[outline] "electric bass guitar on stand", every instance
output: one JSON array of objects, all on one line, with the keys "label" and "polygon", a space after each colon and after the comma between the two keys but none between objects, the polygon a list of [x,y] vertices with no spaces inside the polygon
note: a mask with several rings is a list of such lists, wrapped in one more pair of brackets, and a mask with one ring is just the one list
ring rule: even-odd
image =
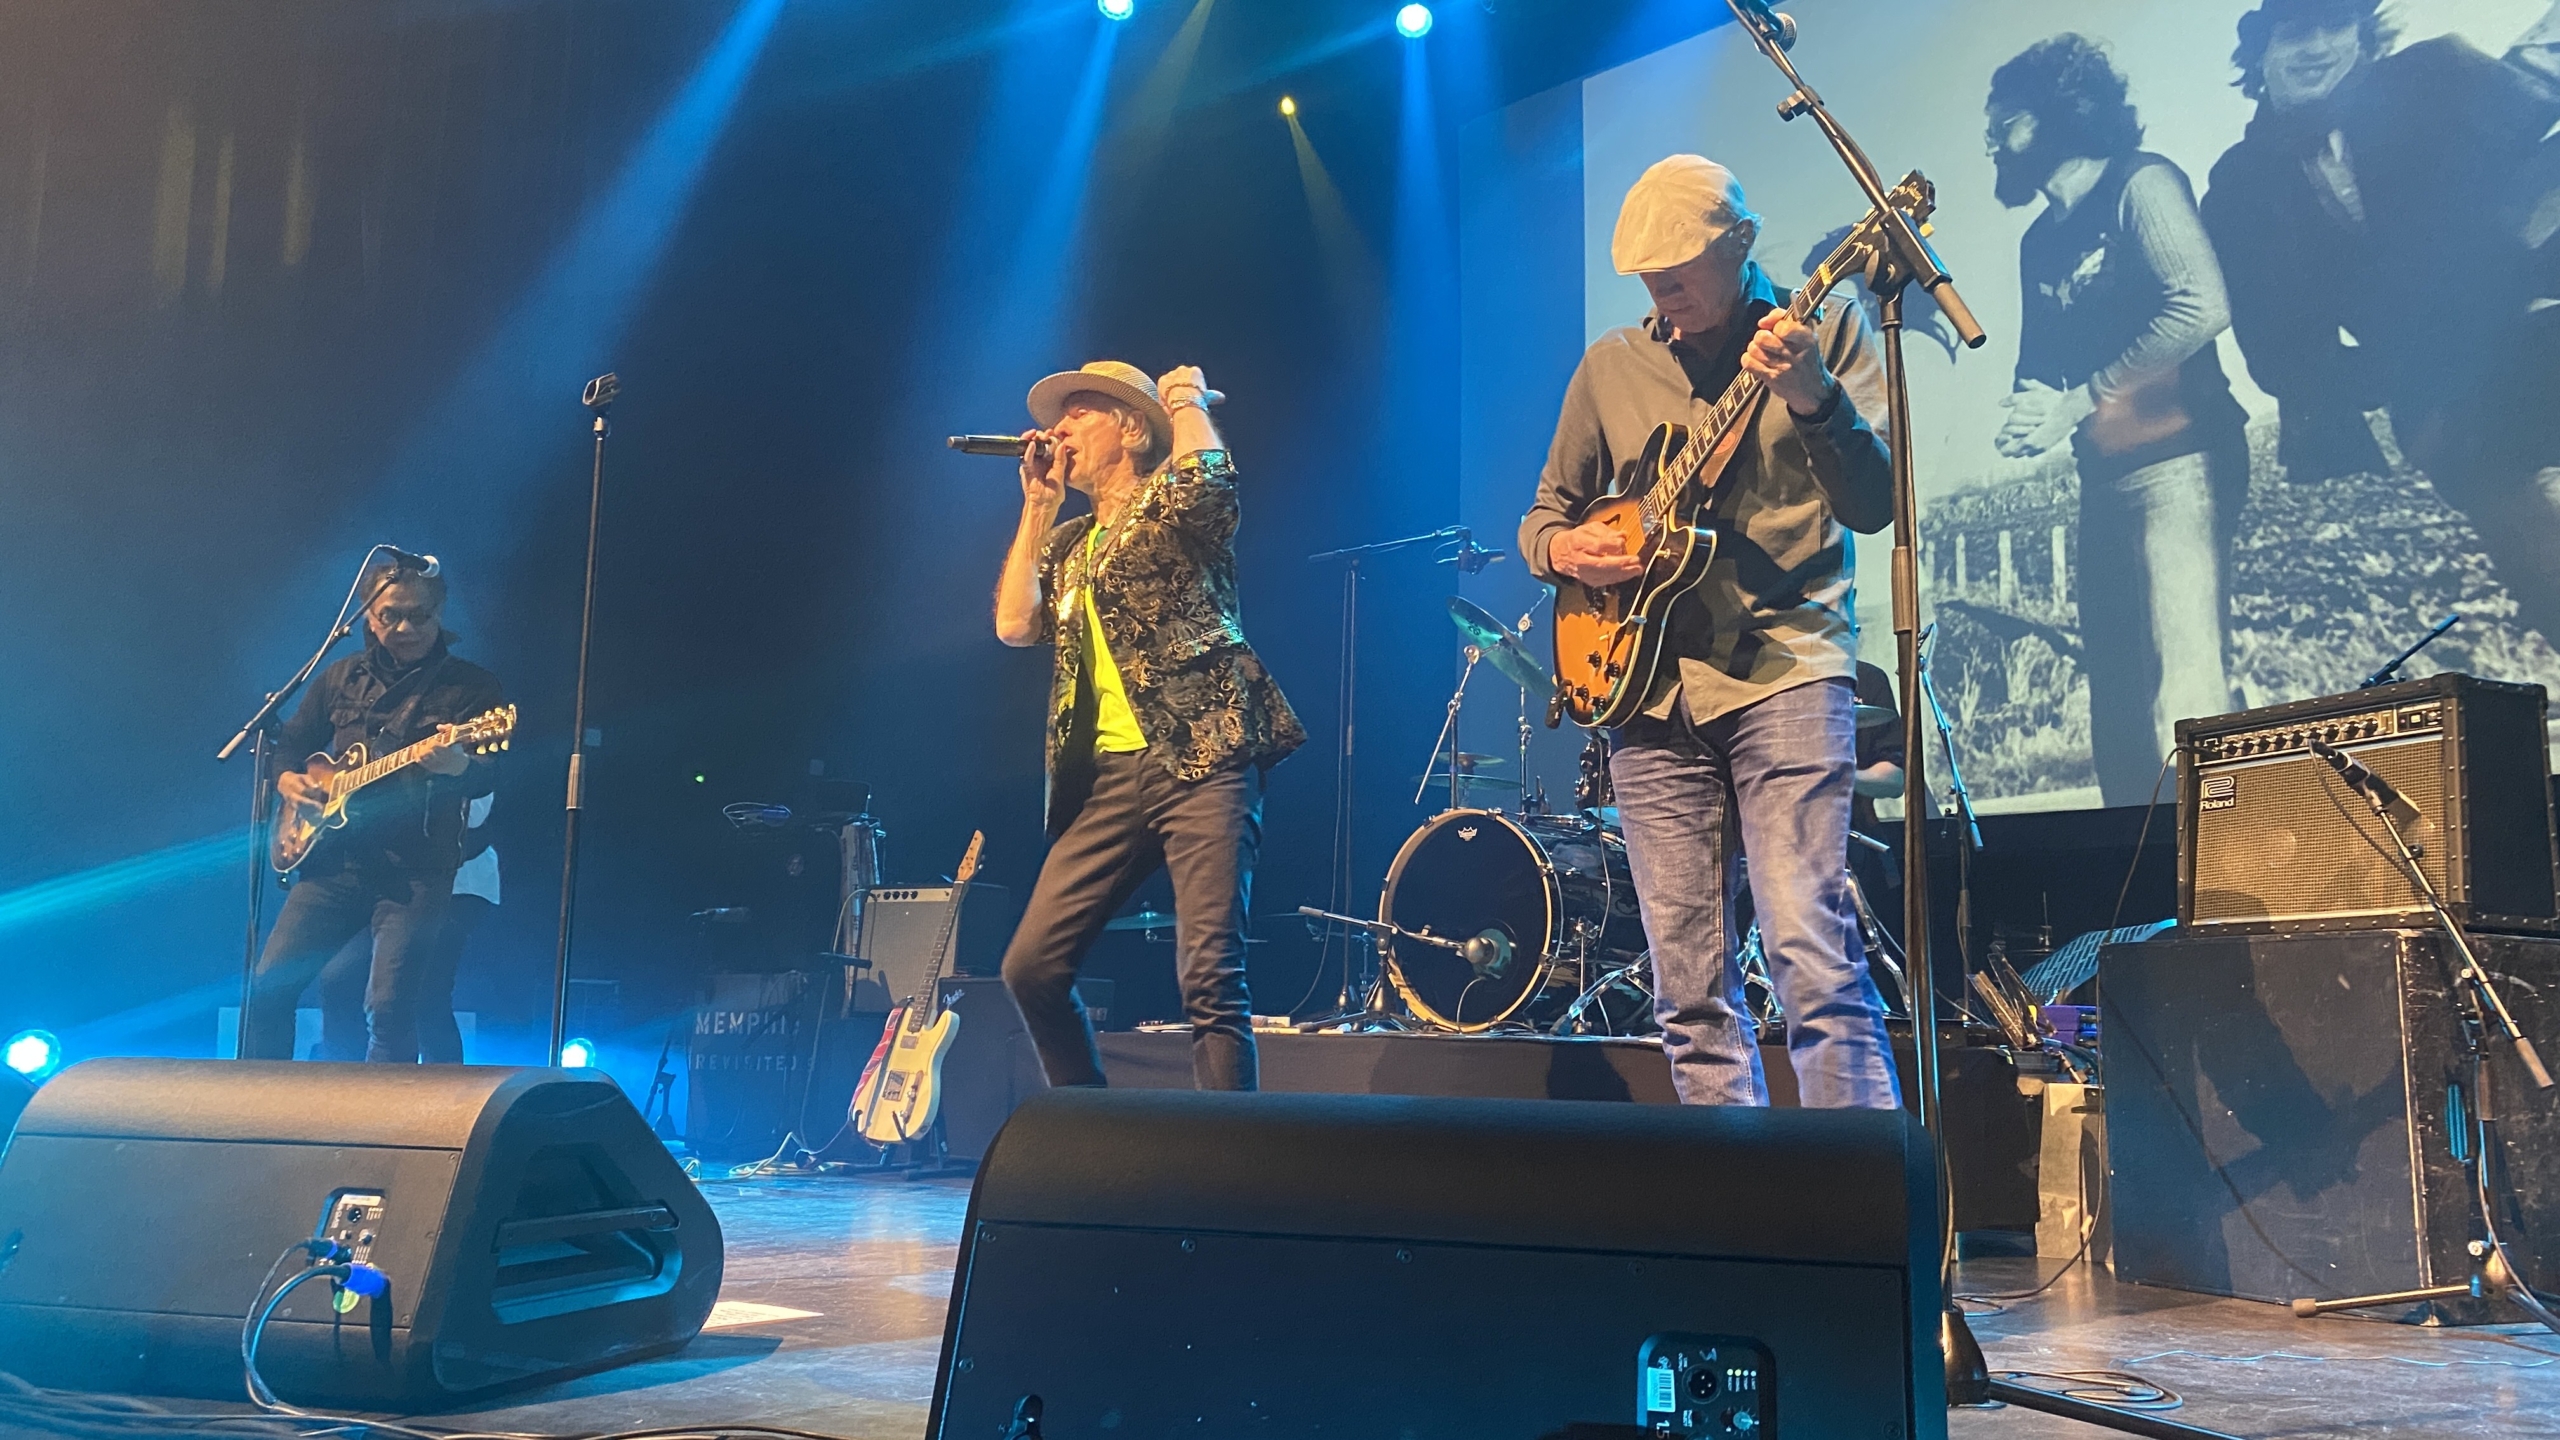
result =
[{"label": "electric bass guitar on stand", "polygon": [[[1616,727],[1635,717],[1653,688],[1663,662],[1666,621],[1673,605],[1700,582],[1719,550],[1711,515],[1766,389],[1757,376],[1738,374],[1698,427],[1666,422],[1652,432],[1630,478],[1591,502],[1575,523],[1601,522],[1622,537],[1628,552],[1644,561],[1643,573],[1618,585],[1598,586],[1563,580],[1555,595],[1553,634],[1556,690],[1548,723],[1566,715],[1587,728]],[[1813,324],[1829,291],[1891,256],[1880,217],[1871,212],[1813,272],[1786,307],[1798,322]],[[1920,228],[1934,209],[1934,188],[1915,171],[1889,192],[1888,201]]]},{"label": "electric bass guitar on stand", "polygon": [[870,1143],[883,1147],[914,1141],[929,1135],[938,1117],[943,1066],[957,1033],[960,1017],[943,1006],[940,988],[965,896],[980,865],[984,833],[974,833],[952,882],[949,906],[920,994],[903,998],[891,1013],[881,1039],[857,1086],[852,1109],[852,1128]]}]

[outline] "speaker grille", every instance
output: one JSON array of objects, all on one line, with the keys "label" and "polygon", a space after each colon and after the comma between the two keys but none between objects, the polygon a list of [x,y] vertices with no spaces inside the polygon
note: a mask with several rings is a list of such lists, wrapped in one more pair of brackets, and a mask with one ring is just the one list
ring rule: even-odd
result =
[{"label": "speaker grille", "polygon": [[[2403,914],[2423,906],[2384,825],[2365,801],[2322,760],[2305,751],[2202,768],[2194,833],[2193,922],[2199,925],[2280,919],[2342,919]],[[2431,882],[2453,903],[2469,898],[2447,884],[2443,744],[2441,733],[2345,749],[2417,806],[2421,819],[2405,838],[2423,848],[2421,863]]]}]

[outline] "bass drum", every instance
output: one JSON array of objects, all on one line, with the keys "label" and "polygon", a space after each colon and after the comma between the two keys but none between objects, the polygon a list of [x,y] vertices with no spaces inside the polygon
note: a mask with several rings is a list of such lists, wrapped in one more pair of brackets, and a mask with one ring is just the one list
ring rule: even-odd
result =
[{"label": "bass drum", "polygon": [[1471,954],[1400,937],[1386,945],[1386,968],[1398,992],[1417,1015],[1434,1025],[1462,1033],[1479,1033],[1507,1024],[1546,1028],[1560,1018],[1590,981],[1639,957],[1644,948],[1640,918],[1622,841],[1615,832],[1580,816],[1537,816],[1521,822],[1499,811],[1463,809],[1437,815],[1407,840],[1390,868],[1381,899],[1380,920],[1408,931],[1473,945]]}]

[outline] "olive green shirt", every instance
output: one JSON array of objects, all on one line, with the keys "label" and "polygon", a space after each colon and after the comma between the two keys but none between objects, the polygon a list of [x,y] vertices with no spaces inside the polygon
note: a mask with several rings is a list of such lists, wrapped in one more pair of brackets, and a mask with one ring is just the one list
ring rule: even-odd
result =
[{"label": "olive green shirt", "polygon": [[[1683,690],[1692,723],[1703,723],[1800,684],[1855,677],[1854,552],[1848,531],[1875,533],[1891,524],[1891,470],[1887,442],[1866,417],[1885,414],[1882,365],[1857,303],[1837,295],[1816,323],[1822,355],[1841,387],[1840,402],[1818,421],[1799,420],[1773,395],[1744,423],[1752,428],[1731,462],[1732,477],[1710,520],[1721,536],[1717,553],[1700,584],[1674,604],[1666,620],[1669,665],[1646,703],[1645,714],[1666,718]],[[1609,331],[1587,350],[1570,382],[1534,504],[1521,522],[1518,543],[1533,573],[1554,586],[1577,584],[1548,565],[1548,543],[1605,492],[1633,486],[1647,438],[1660,423],[1697,424],[1731,381],[1759,316],[1787,301],[1754,262],[1744,271],[1744,307],[1721,335],[1675,340],[1659,316]]]}]

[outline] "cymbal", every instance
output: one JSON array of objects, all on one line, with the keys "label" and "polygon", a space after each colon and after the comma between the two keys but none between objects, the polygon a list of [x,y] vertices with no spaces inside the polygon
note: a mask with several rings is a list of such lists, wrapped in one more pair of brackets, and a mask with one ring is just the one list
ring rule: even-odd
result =
[{"label": "cymbal", "polygon": [[[1462,771],[1455,777],[1462,786],[1515,790],[1520,788],[1520,782],[1516,779],[1495,777],[1482,774]],[[1448,771],[1435,771],[1426,776],[1415,777],[1419,783],[1443,787],[1452,779]]]},{"label": "cymbal", "polygon": [[1447,608],[1452,620],[1469,642],[1477,647],[1487,662],[1517,684],[1537,693],[1553,689],[1554,682],[1544,666],[1533,658],[1519,637],[1489,612],[1462,597],[1450,597]]},{"label": "cymbal", "polygon": [[1858,703],[1854,707],[1856,729],[1863,730],[1894,724],[1901,718],[1895,710],[1889,707]]},{"label": "cymbal", "polygon": [[1176,917],[1171,913],[1147,909],[1126,916],[1116,917],[1108,921],[1104,927],[1106,931],[1157,931],[1173,929]]}]

